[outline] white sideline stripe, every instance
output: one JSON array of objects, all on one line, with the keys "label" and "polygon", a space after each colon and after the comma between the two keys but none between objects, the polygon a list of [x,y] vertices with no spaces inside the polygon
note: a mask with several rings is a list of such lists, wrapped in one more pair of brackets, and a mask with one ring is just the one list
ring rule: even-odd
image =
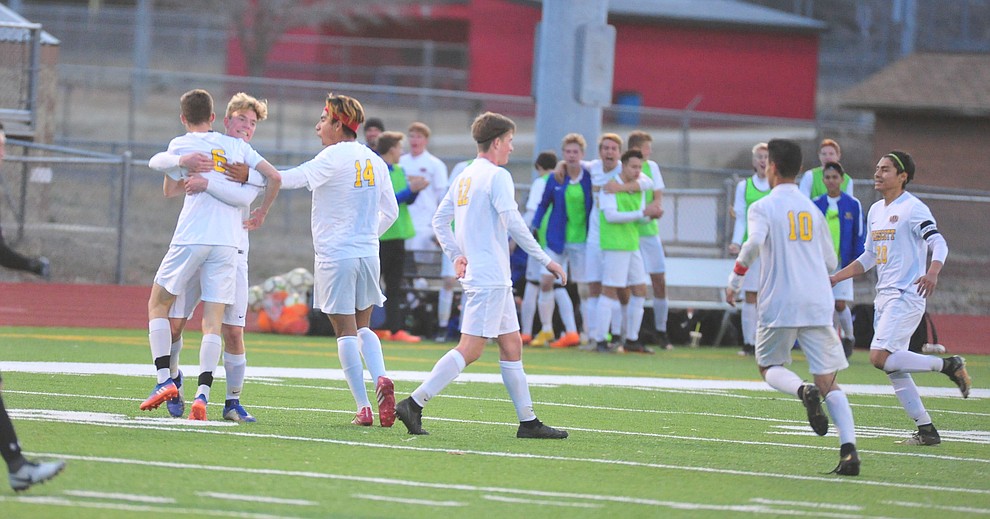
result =
[{"label": "white sideline stripe", "polygon": [[455,501],[438,501],[422,499],[403,498],[387,496],[383,496],[370,494],[351,494],[354,498],[378,501],[428,506],[458,507],[468,505],[466,503]]},{"label": "white sideline stripe", "polygon": [[[171,462],[149,461],[129,459],[82,456],[50,453],[31,453],[38,455],[85,461],[150,466],[173,469],[185,469],[311,478],[348,481],[381,485],[391,485],[404,487],[531,496],[546,498],[573,499],[664,507],[682,510],[705,510],[743,512],[761,514],[826,516],[841,517],[852,517],[847,515],[840,516],[817,511],[783,510],[757,505],[719,505],[661,500],[646,498],[552,491],[544,491],[502,487],[480,486],[465,484],[450,484],[337,474],[270,469],[201,465]],[[856,483],[848,479],[828,478],[815,478],[787,475],[782,477],[798,479],[817,479],[841,484]],[[754,473],[741,473],[745,475],[757,475]]]},{"label": "white sideline stripe", "polygon": [[[658,378],[554,375],[526,375],[530,385],[545,384],[563,386],[640,387],[670,389],[683,389],[697,391],[720,390],[776,391],[763,381]],[[0,361],[0,370],[5,371],[50,374],[145,376],[150,378],[153,374],[152,366],[148,364],[85,363]],[[330,380],[345,380],[341,369],[330,369],[270,367],[247,366],[246,377],[259,377]],[[889,385],[859,384],[842,384],[845,393],[853,395],[874,395],[893,396],[893,388]],[[500,374],[490,373],[461,373],[458,377],[459,382],[503,383]],[[958,389],[952,388],[918,386],[920,396],[958,398]],[[429,373],[424,371],[393,371],[389,374],[394,381],[422,382]],[[970,399],[990,398],[990,389],[974,389],[970,393]]]},{"label": "white sideline stripe", "polygon": [[846,505],[831,503],[810,502],[779,500],[774,500],[763,498],[751,498],[750,501],[761,504],[776,505],[796,506],[816,508],[823,508],[848,511],[862,511],[865,507],[854,505]]},{"label": "white sideline stripe", "polygon": [[294,505],[301,506],[315,506],[320,504],[318,502],[299,499],[276,498],[272,497],[235,494],[205,491],[200,492],[196,492],[197,496],[208,497],[227,500],[256,502],[274,504]]},{"label": "white sideline stripe", "polygon": [[[517,459],[531,459],[651,468],[715,474],[737,475],[741,476],[796,480],[917,490],[952,492],[983,495],[990,495],[990,489],[979,489],[878,481],[820,476],[809,476],[702,467],[631,461],[544,455],[524,453],[491,452],[471,450],[463,450],[458,453]],[[206,468],[217,471],[245,471],[249,473],[287,475],[306,475],[310,477],[356,481],[385,482],[393,485],[398,480],[305,472],[210,466],[164,462],[150,462],[117,458],[96,457],[51,453],[34,453],[43,456],[70,459],[179,468]],[[173,429],[178,432],[192,432],[212,434],[230,434],[240,436],[309,441],[342,445],[449,454],[451,450],[444,448],[431,448],[402,445],[382,445],[359,442],[325,439],[303,438],[279,435],[267,435],[211,430]],[[539,494],[556,497],[571,497],[577,494],[551,492]],[[418,483],[413,486],[424,486],[430,488],[450,488],[446,486],[435,487],[428,483]]]},{"label": "white sideline stripe", "polygon": [[64,494],[76,497],[98,498],[138,502],[145,503],[172,504],[176,502],[175,498],[119,493],[110,493],[82,490],[64,490]]},{"label": "white sideline stripe", "polygon": [[531,504],[554,506],[560,506],[580,508],[602,508],[604,505],[593,503],[570,502],[543,500],[538,500],[518,498],[513,498],[495,495],[482,495],[483,499],[500,502],[510,503]]},{"label": "white sideline stripe", "polygon": [[177,515],[229,517],[244,519],[301,519],[294,516],[279,516],[275,515],[203,509],[195,509],[172,507],[164,507],[145,505],[134,505],[130,504],[86,501],[65,499],[60,497],[42,496],[0,496],[0,502],[8,501],[28,504],[87,508],[104,509],[134,512],[150,512],[164,514],[162,516]]},{"label": "white sideline stripe", "polygon": [[922,508],[946,510],[950,511],[967,513],[990,514],[990,509],[947,505],[935,505],[927,503],[898,501],[887,500],[880,503],[884,504],[915,508]]}]

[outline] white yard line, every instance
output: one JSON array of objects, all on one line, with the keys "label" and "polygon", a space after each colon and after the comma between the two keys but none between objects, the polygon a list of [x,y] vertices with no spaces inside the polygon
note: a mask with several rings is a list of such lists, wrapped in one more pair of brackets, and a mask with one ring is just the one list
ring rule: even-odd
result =
[{"label": "white yard line", "polygon": [[352,498],[378,501],[427,506],[454,507],[466,506],[466,503],[455,501],[440,501],[421,499],[402,498],[398,497],[376,495],[372,494],[352,494]]},{"label": "white yard line", "polygon": [[58,497],[40,496],[8,496],[0,495],[0,502],[12,502],[48,506],[57,506],[79,508],[87,508],[113,510],[132,512],[145,512],[158,513],[165,517],[172,515],[189,515],[195,517],[211,516],[218,517],[229,517],[241,519],[300,519],[293,516],[287,516],[241,512],[235,512],[205,509],[195,509],[167,506],[135,505],[131,504],[73,500]]},{"label": "white yard line", "polygon": [[494,495],[482,495],[483,499],[492,501],[509,503],[530,504],[553,506],[559,506],[581,508],[602,508],[604,505],[594,503],[574,502],[557,501],[516,498]]},{"label": "white yard line", "polygon": [[64,494],[77,497],[118,500],[155,504],[174,504],[176,500],[170,497],[149,496],[145,495],[118,493],[111,493],[82,490],[64,490]]},{"label": "white yard line", "polygon": [[243,501],[285,505],[308,506],[318,506],[319,502],[299,499],[291,499],[262,496],[224,493],[205,491],[199,491],[195,493],[200,496],[233,501]]},{"label": "white yard line", "polygon": [[[629,377],[550,375],[538,375],[528,374],[527,379],[532,385],[543,384],[562,386],[583,386],[679,389],[697,391],[722,390],[776,391],[762,381],[738,380],[717,380]],[[1,371],[53,374],[90,374],[140,376],[152,377],[154,368],[149,364],[129,364],[5,361],[0,363]],[[328,380],[343,380],[342,370],[335,369],[294,368],[248,366],[246,375],[250,377],[283,378]],[[893,396],[891,385],[855,384],[842,384],[844,391],[852,395],[876,395]],[[501,374],[489,373],[460,373],[458,382],[502,383]],[[920,396],[959,398],[958,390],[953,388],[918,386]],[[422,382],[429,373],[422,371],[392,371],[389,376],[397,381]],[[990,398],[990,389],[974,389],[970,393],[970,399]],[[218,368],[216,375],[218,379],[224,377],[223,369]],[[196,368],[189,366],[192,373]]]},{"label": "white yard line", "polygon": [[936,505],[928,503],[885,500],[880,503],[885,504],[913,508],[920,508],[951,511],[956,512],[978,514],[990,514],[990,509],[986,508],[980,508],[960,506]]},{"label": "white yard line", "polygon": [[809,502],[781,500],[774,500],[762,498],[751,498],[750,501],[755,503],[771,505],[776,505],[795,506],[815,508],[822,508],[847,511],[862,511],[864,507],[855,505],[845,505],[833,503]]}]

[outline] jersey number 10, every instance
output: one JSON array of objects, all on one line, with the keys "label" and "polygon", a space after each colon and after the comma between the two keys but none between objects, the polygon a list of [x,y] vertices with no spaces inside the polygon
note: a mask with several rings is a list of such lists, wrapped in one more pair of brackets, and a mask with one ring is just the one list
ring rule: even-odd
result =
[{"label": "jersey number 10", "polygon": [[794,211],[789,211],[788,215],[790,226],[789,241],[812,241],[812,219],[810,213],[803,211],[799,212],[795,215]]}]

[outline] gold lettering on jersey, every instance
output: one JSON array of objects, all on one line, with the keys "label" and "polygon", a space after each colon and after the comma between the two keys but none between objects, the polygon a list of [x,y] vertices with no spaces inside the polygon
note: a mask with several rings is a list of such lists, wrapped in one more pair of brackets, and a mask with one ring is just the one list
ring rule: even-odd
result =
[{"label": "gold lettering on jersey", "polygon": [[792,211],[788,211],[788,215],[790,226],[789,241],[812,241],[812,219],[811,214],[805,211],[801,211],[796,214]]},{"label": "gold lettering on jersey", "polygon": [[873,241],[890,241],[894,240],[896,231],[895,229],[880,229],[871,231],[871,237]]},{"label": "gold lettering on jersey", "polygon": [[458,180],[457,202],[457,206],[463,206],[469,204],[469,193],[471,182],[471,177],[463,178],[463,177]]},{"label": "gold lettering on jersey", "polygon": [[366,182],[368,187],[375,186],[375,179],[373,167],[371,160],[367,159],[363,169],[360,160],[355,160],[354,164],[355,166],[355,178],[354,187],[359,188],[364,187]]},{"label": "gold lettering on jersey", "polygon": [[222,173],[226,171],[226,167],[227,161],[225,155],[225,151],[222,149],[213,149],[211,151],[212,159],[214,163],[213,170]]}]

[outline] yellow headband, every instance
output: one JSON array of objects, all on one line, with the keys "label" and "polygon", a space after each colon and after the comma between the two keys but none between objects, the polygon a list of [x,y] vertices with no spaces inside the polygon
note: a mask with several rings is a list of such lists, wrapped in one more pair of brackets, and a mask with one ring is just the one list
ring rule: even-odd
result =
[{"label": "yellow headband", "polygon": [[890,153],[885,156],[892,158],[900,167],[901,171],[905,171],[906,169],[903,164],[901,160],[898,156],[893,153]]}]

